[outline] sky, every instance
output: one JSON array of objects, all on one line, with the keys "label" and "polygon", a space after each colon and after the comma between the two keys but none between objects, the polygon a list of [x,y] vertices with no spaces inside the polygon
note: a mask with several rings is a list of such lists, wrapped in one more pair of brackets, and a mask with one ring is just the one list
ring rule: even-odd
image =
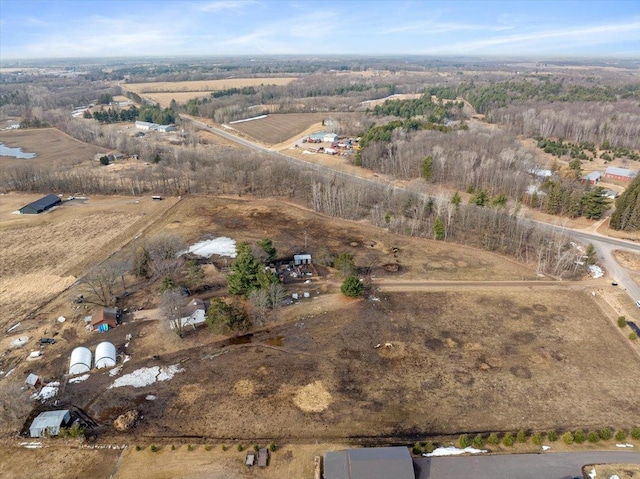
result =
[{"label": "sky", "polygon": [[0,0],[0,61],[19,59],[135,56],[270,55],[396,55],[566,57],[609,57],[640,58],[640,0],[525,1],[521,0],[486,1],[476,0],[459,1],[315,0],[110,0]]}]

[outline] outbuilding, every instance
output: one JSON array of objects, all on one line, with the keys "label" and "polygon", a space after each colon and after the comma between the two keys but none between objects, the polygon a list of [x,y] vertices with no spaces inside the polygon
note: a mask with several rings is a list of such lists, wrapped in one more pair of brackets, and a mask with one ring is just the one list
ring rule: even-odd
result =
[{"label": "outbuilding", "polygon": [[311,264],[311,255],[309,254],[297,254],[295,255],[294,256],[294,265],[299,266],[297,265],[307,264]]},{"label": "outbuilding", "polygon": [[33,202],[19,209],[20,214],[38,214],[48,210],[58,205],[62,202],[61,198],[53,194],[50,194]]},{"label": "outbuilding", "polygon": [[31,373],[26,377],[25,384],[35,389],[39,388],[41,385],[41,381],[40,377],[35,374]]},{"label": "outbuilding", "polygon": [[[205,303],[201,299],[195,298],[187,305],[185,313],[189,315],[181,318],[180,319],[181,328],[191,327],[194,329],[206,322],[206,310]],[[172,321],[170,324],[171,329],[175,329],[176,324]]]},{"label": "outbuilding", "polygon": [[102,325],[106,325],[107,329],[116,327],[119,314],[117,308],[113,308],[101,307],[94,310],[91,321],[91,325],[96,329],[100,329]]},{"label": "outbuilding", "polygon": [[600,181],[602,176],[600,172],[598,171],[594,171],[584,176],[583,175],[582,181],[590,183],[588,184],[594,185],[598,184]]},{"label": "outbuilding", "polygon": [[638,172],[637,170],[632,170],[624,168],[610,166],[606,168],[604,176],[608,178],[625,181],[631,181],[637,176]]},{"label": "outbuilding", "polygon": [[364,448],[330,452],[324,453],[324,479],[415,479],[415,475],[411,456],[407,447],[378,447],[376,448]]},{"label": "outbuilding", "polygon": [[71,419],[69,410],[57,410],[55,411],[47,411],[40,414],[34,419],[30,427],[30,436],[34,438],[36,437],[55,436],[59,434],[60,428],[69,423],[70,419]]}]

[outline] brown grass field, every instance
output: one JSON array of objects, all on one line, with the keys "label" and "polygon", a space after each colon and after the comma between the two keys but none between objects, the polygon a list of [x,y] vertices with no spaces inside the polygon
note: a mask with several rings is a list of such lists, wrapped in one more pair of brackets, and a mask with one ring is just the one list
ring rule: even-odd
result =
[{"label": "brown grass field", "polygon": [[288,114],[272,114],[264,118],[255,120],[232,124],[231,127],[252,138],[262,143],[272,145],[281,143],[303,133],[312,125],[318,123],[330,115],[326,113],[290,113]]},{"label": "brown grass field", "polygon": [[41,129],[19,130],[8,130],[0,131],[0,141],[9,147],[20,147],[26,153],[36,153],[36,157],[29,159],[17,159],[12,157],[0,156],[0,179],[4,178],[12,170],[18,166],[30,163],[39,166],[49,166],[53,168],[64,166],[76,165],[93,159],[95,154],[108,151],[103,148],[79,141],[54,128],[45,128]]},{"label": "brown grass field", "polygon": [[[64,312],[71,318],[63,324],[44,320],[40,325],[59,339],[36,364],[19,361],[19,353],[11,352],[17,372],[0,380],[0,387],[22,380],[23,371],[36,369],[48,379],[60,378],[67,369],[69,351],[80,344],[92,347],[106,339],[130,356],[120,375],[148,366],[180,365],[183,370],[169,380],[141,388],[125,387],[109,389],[114,380],[106,371],[93,371],[87,381],[67,385],[59,396],[59,407],[78,405],[107,428],[99,440],[114,444],[160,444],[161,452],[126,450],[116,473],[115,451],[107,450],[98,477],[134,478],[206,477],[233,478],[253,477],[255,471],[245,472],[234,444],[295,443],[278,451],[264,477],[309,477],[312,456],[331,446],[297,446],[318,441],[336,445],[355,442],[360,435],[375,443],[477,431],[535,430],[633,426],[640,406],[640,383],[631,380],[640,368],[640,360],[606,314],[606,305],[588,293],[603,282],[539,284],[532,270],[491,253],[438,242],[389,234],[363,223],[330,218],[281,201],[201,197],[187,197],[163,214],[165,202],[148,203],[145,207],[164,206],[162,211],[147,211],[145,237],[162,232],[176,233],[189,243],[216,235],[252,242],[270,237],[282,257],[301,250],[306,235],[311,253],[321,246],[353,254],[358,264],[373,264],[373,289],[361,300],[349,300],[338,292],[341,279],[334,270],[319,267],[320,277],[286,284],[290,292],[311,292],[310,298],[284,308],[268,324],[237,340],[211,334],[206,328],[190,332],[183,340],[172,334],[150,309],[157,304],[156,284],[134,293],[123,306],[130,308],[145,306],[137,317],[102,335],[84,330],[81,312],[69,312],[67,300],[48,316]],[[112,199],[93,212],[107,221],[107,228],[78,203],[33,219],[34,225],[51,238],[82,236],[77,261],[61,248],[51,252],[67,266],[56,267],[41,254],[15,262],[11,269],[30,271],[37,264],[57,275],[78,275],[81,261],[98,261],[123,244],[139,227],[128,201]],[[129,434],[116,433],[108,427],[116,416],[135,406],[145,419]],[[10,232],[15,242],[28,242],[31,235],[14,231],[22,217],[12,218]],[[19,454],[0,468],[3,477],[15,477]],[[85,452],[77,451],[64,456],[69,466],[89,459]],[[87,254],[82,244],[91,243],[100,237],[102,255]],[[112,221],[121,223],[120,236],[102,238]],[[438,288],[423,281],[457,281],[466,283]],[[414,282],[401,293],[392,284]],[[395,273],[382,267],[390,264],[399,265]],[[471,282],[504,281],[502,286]],[[224,453],[219,446],[224,443],[233,447]],[[195,451],[186,451],[186,444],[197,444]],[[28,452],[41,457],[48,449]],[[126,334],[134,337],[125,349]],[[204,444],[214,444],[212,451],[205,451]],[[71,230],[73,221],[85,226]]]},{"label": "brown grass field", "polygon": [[140,94],[146,93],[197,92],[209,92],[234,88],[238,88],[263,85],[286,85],[297,78],[293,77],[257,77],[255,78],[233,78],[218,80],[204,80],[169,82],[158,82],[136,83],[125,84],[127,89]]},{"label": "brown grass field", "polygon": [[201,98],[210,96],[211,91],[190,91],[188,92],[178,92],[148,93],[144,94],[145,97],[157,102],[161,106],[165,108],[169,107],[172,100],[175,100],[179,104],[186,104],[190,99]]},{"label": "brown grass field", "polygon": [[118,197],[94,198],[64,202],[62,206],[40,215],[15,215],[11,213],[43,195],[6,194],[0,196],[0,326],[7,327],[23,319],[24,315],[58,294],[74,282],[89,266],[105,259],[166,211],[176,201],[171,199],[156,203],[149,198]]}]

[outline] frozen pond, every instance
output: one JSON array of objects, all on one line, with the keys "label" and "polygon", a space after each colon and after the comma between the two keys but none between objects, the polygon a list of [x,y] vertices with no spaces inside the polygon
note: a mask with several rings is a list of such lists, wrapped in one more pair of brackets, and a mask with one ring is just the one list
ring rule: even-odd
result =
[{"label": "frozen pond", "polygon": [[7,156],[14,157],[20,159],[30,159],[35,157],[37,155],[34,153],[29,153],[23,152],[21,148],[11,148],[6,146],[2,143],[0,143],[0,156]]}]

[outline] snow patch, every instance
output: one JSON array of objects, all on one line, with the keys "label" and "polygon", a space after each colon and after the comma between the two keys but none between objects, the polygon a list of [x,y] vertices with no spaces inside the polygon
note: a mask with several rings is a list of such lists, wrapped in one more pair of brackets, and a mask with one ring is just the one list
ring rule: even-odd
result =
[{"label": "snow patch", "polygon": [[588,474],[591,479],[595,479],[597,475],[595,468],[592,468],[591,472]]},{"label": "snow patch", "polygon": [[56,381],[57,382],[51,382],[47,384],[37,393],[31,394],[31,399],[36,400],[40,400],[42,403],[48,399],[55,397],[57,394],[59,389],[60,383]]},{"label": "snow patch", "polygon": [[156,366],[147,368],[141,368],[121,377],[117,378],[114,382],[108,389],[126,386],[132,386],[137,388],[147,386],[159,381],[166,381],[172,379],[176,373],[184,371],[184,369],[179,368],[177,364],[164,367],[160,367]]},{"label": "snow patch", "polygon": [[12,369],[8,371],[5,375],[5,377],[7,377],[14,372],[16,368],[12,368]]},{"label": "snow patch", "polygon": [[468,447],[461,449],[451,446],[449,447],[441,447],[437,448],[432,452],[423,454],[424,457],[429,457],[452,456],[459,455],[467,453],[472,454],[486,453],[488,451],[486,450],[477,449],[472,447]]},{"label": "snow patch", "polygon": [[635,446],[632,444],[626,443],[624,444],[616,444],[616,447],[621,448],[632,448]]},{"label": "snow patch", "polygon": [[37,448],[41,448],[43,447],[41,442],[25,442],[18,444],[22,447],[23,447],[31,449]]},{"label": "snow patch", "polygon": [[21,347],[25,345],[28,341],[29,338],[26,336],[22,336],[15,339],[11,342],[11,346],[16,347]]},{"label": "snow patch", "polygon": [[615,474],[611,476],[610,475],[609,479],[620,479],[618,475],[616,474]]},{"label": "snow patch", "polygon": [[64,323],[66,320],[67,319],[63,316],[61,316],[57,318],[57,321],[61,323]]},{"label": "snow patch", "polygon": [[229,122],[229,124],[233,124],[245,122],[262,119],[266,118],[270,115],[261,115],[259,116],[253,117],[245,119],[238,120]]},{"label": "snow patch", "polygon": [[547,450],[551,449],[551,447],[547,445],[543,445],[542,448],[543,451],[547,451]]},{"label": "snow patch", "polygon": [[146,396],[145,399],[149,401],[153,401],[157,399],[157,396],[150,394]]},{"label": "snow patch", "polygon": [[181,255],[189,252],[201,257],[208,258],[215,254],[235,258],[237,254],[236,249],[236,241],[227,237],[219,237],[217,238],[201,241],[189,247],[188,250],[180,253]]},{"label": "snow patch", "polygon": [[603,277],[604,273],[603,271],[599,266],[595,265],[590,265],[588,268],[594,279],[598,278]]},{"label": "snow patch", "polygon": [[71,379],[69,379],[68,383],[77,383],[82,382],[88,379],[90,376],[89,374],[85,374]]}]

